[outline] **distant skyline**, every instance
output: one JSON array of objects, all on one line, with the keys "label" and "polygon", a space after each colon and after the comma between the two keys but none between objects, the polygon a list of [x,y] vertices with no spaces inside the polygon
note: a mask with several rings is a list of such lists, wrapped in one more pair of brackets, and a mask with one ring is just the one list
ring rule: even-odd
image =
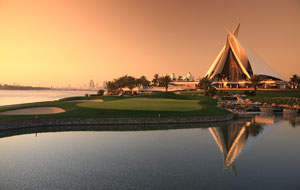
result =
[{"label": "distant skyline", "polygon": [[293,74],[300,74],[300,23],[300,0],[230,0],[226,1],[206,0],[56,0],[0,0],[0,83],[40,86],[81,86],[88,83],[92,79],[100,84],[105,80],[110,80],[126,74],[138,77],[145,75],[150,81],[155,73],[162,75],[174,73],[178,75],[186,75],[189,71],[196,77],[204,75],[223,46],[225,40],[226,28],[232,31],[237,24],[241,23],[239,38],[243,42],[286,80]]}]

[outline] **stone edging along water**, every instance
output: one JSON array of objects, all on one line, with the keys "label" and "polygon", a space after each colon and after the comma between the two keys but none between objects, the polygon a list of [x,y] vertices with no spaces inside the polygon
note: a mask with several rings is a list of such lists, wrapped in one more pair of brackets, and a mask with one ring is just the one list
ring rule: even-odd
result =
[{"label": "stone edging along water", "polygon": [[192,117],[170,118],[85,118],[51,119],[29,120],[20,121],[0,122],[0,131],[8,130],[13,129],[17,129],[37,127],[48,126],[84,125],[122,125],[145,124],[173,124],[196,123],[202,123],[219,122],[226,121],[230,120],[234,118],[234,114],[227,114],[229,115],[218,116],[214,116]]}]

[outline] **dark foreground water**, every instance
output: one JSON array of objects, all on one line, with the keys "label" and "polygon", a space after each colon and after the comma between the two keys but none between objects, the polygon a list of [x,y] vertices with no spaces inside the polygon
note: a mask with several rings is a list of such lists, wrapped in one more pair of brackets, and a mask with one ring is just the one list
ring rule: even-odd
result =
[{"label": "dark foreground water", "polygon": [[[99,127],[85,128],[92,131],[76,131],[84,128],[69,127],[61,128],[44,128],[42,133],[37,133],[43,129],[36,129],[1,132],[0,145],[1,154],[0,159],[0,189],[300,189],[300,117],[264,116],[258,116],[251,121],[235,121],[228,124],[182,126],[174,126],[174,128],[189,127],[198,127],[196,128],[138,131],[97,131]],[[70,130],[74,132],[56,132],[61,130]]]}]

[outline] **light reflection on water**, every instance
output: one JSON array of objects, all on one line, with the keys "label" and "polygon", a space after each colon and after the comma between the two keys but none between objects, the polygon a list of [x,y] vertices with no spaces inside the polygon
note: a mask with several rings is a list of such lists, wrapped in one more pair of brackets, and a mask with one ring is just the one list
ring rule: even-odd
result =
[{"label": "light reflection on water", "polygon": [[[186,125],[173,125],[174,130],[143,130],[152,128],[149,126],[134,127],[140,131],[129,131],[134,129],[130,126],[120,128],[127,131],[103,131],[99,126],[61,127],[21,130],[1,132],[0,147],[1,151],[0,164],[0,189],[122,189],[252,189],[257,188],[280,189],[297,189],[300,185],[298,178],[300,171],[300,148],[300,117],[288,116],[260,115],[251,120],[239,120],[226,124]],[[103,130],[114,130],[113,126],[106,126]]]}]

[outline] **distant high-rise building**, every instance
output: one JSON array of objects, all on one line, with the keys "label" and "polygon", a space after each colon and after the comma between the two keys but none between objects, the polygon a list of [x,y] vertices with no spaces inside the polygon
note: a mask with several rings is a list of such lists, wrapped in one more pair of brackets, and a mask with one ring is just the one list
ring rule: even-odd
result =
[{"label": "distant high-rise building", "polygon": [[174,74],[173,72],[170,76],[171,80],[176,80],[175,72]]},{"label": "distant high-rise building", "polygon": [[193,75],[189,72],[186,77],[187,80],[190,81],[194,81],[194,76],[191,76]]},{"label": "distant high-rise building", "polygon": [[106,88],[107,86],[107,81],[105,79],[103,82],[103,88]]},{"label": "distant high-rise building", "polygon": [[95,87],[94,81],[92,80],[90,80],[90,89],[94,89]]}]

